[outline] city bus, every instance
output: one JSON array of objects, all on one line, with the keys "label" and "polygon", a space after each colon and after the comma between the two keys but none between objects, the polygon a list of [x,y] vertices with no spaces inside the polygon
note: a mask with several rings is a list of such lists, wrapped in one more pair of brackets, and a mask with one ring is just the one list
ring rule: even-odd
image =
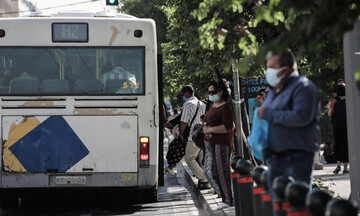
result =
[{"label": "city bus", "polygon": [[15,206],[20,198],[31,197],[37,193],[49,193],[74,192],[78,194],[89,192],[93,193],[106,191],[120,194],[124,191],[130,191],[149,201],[157,201],[158,179],[158,150],[159,122],[156,30],[154,21],[150,19],[142,19],[123,14],[79,12],[61,12],[54,14],[36,13],[26,17],[0,19],[0,112],[1,138],[0,205],[5,208]]}]

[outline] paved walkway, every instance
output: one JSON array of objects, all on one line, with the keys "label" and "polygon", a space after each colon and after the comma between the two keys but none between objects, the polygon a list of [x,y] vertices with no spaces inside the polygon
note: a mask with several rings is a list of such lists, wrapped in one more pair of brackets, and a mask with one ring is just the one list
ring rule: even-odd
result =
[{"label": "paved walkway", "polygon": [[[333,174],[333,171],[336,167],[336,163],[332,163],[334,164],[325,164],[323,170],[314,170],[313,172],[314,180],[315,182],[320,181],[323,186],[327,186],[329,191],[333,191],[335,197],[339,197],[346,200],[349,198],[351,190],[350,179],[350,174],[342,174],[342,170],[337,174]],[[349,170],[351,173],[351,168]]]},{"label": "paved walkway", "polygon": [[[324,189],[328,186],[328,190],[333,191],[335,197],[340,197],[344,199],[348,199],[350,195],[350,174],[342,174],[342,170],[338,175],[332,173],[337,164],[325,164],[322,170],[313,170],[314,181]],[[217,195],[214,195],[208,192],[210,190],[202,190],[200,191],[196,189],[197,179],[193,175],[183,158],[183,160],[178,164],[177,169],[182,169],[185,173],[185,176],[190,186],[195,193],[206,212],[210,215],[235,215],[235,207],[231,207],[221,210],[216,210],[217,206],[221,203],[221,198],[218,198]]]},{"label": "paved walkway", "polygon": [[[351,189],[350,184],[350,174],[342,174],[342,170],[337,174],[333,174],[333,170],[337,167],[335,163],[331,164],[324,164],[327,163],[323,160],[321,161],[324,165],[322,170],[313,170],[313,182],[318,184],[322,189],[326,189],[331,192],[333,192],[333,196],[348,200],[347,199],[349,198]],[[200,202],[208,215],[235,215],[235,207],[231,207],[220,210],[216,209],[222,200],[216,195],[209,193],[209,190],[201,190],[201,191],[196,188],[198,181],[193,175],[190,169],[183,158],[181,162],[177,166],[178,171],[184,172],[185,177],[190,187],[195,193]],[[167,139],[172,140],[173,136],[168,133]],[[350,172],[351,172],[351,167],[349,168]]]}]

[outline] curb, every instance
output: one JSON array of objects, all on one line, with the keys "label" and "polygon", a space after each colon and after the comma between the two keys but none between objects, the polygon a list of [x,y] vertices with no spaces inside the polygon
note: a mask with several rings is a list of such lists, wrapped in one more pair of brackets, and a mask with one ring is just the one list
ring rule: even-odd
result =
[{"label": "curb", "polygon": [[182,159],[179,164],[178,162],[177,168],[182,170],[184,173],[185,178],[190,187],[195,194],[204,209],[207,213],[209,215],[214,216],[218,216],[235,215],[235,207],[231,207],[220,210],[216,209],[218,205],[222,202],[222,199],[215,195],[208,193],[208,190],[199,190],[198,191],[196,182],[197,182],[196,178],[191,176],[193,176],[192,172],[184,160],[185,159]]}]

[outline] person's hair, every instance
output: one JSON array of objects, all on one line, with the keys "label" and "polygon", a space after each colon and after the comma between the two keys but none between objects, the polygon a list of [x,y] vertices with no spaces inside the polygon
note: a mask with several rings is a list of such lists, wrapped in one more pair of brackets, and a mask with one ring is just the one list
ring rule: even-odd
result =
[{"label": "person's hair", "polygon": [[208,88],[211,86],[213,86],[216,91],[223,91],[222,97],[221,97],[224,101],[229,102],[229,98],[230,98],[229,94],[227,90],[227,88],[224,82],[222,81],[211,81],[208,86]]},{"label": "person's hair", "polygon": [[280,67],[284,67],[286,66],[290,68],[290,69],[297,70],[297,65],[295,56],[291,50],[292,49],[287,49],[280,52],[268,51],[266,55],[266,60],[265,65],[270,58],[274,56],[278,56],[279,58],[279,63]]},{"label": "person's hair", "polygon": [[337,86],[337,96],[345,96],[345,86],[341,84]]},{"label": "person's hair", "polygon": [[344,79],[338,79],[337,83],[341,84],[339,83],[345,83]]},{"label": "person's hair", "polygon": [[280,53],[279,58],[279,63],[280,67],[284,67],[286,66],[294,70],[298,69],[296,67],[296,59],[293,53],[290,49],[286,49],[286,50]]},{"label": "person's hair", "polygon": [[176,96],[176,101],[180,107],[181,106],[182,106],[184,101],[183,100],[183,94],[182,93],[178,93]]},{"label": "person's hair", "polygon": [[184,86],[181,90],[181,92],[184,94],[187,92],[191,94],[192,95],[194,95],[194,90],[192,86],[191,85],[188,85]]}]

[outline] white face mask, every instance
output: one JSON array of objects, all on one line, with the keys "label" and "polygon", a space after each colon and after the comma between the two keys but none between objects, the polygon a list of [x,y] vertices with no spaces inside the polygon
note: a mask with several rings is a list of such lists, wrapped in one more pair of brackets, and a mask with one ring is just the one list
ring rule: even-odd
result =
[{"label": "white face mask", "polygon": [[209,100],[215,103],[216,102],[220,99],[219,95],[217,94],[213,95],[209,95]]},{"label": "white face mask", "polygon": [[279,85],[279,83],[284,76],[284,75],[280,77],[277,76],[280,71],[284,69],[284,68],[277,69],[271,68],[267,68],[266,71],[266,79],[270,86],[275,87],[278,83]]}]

